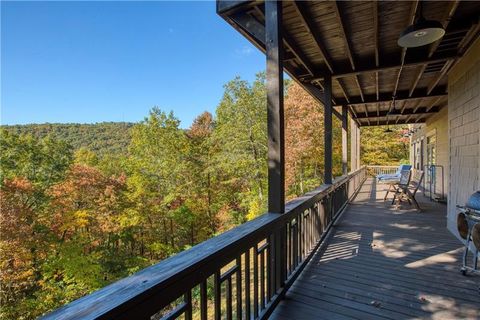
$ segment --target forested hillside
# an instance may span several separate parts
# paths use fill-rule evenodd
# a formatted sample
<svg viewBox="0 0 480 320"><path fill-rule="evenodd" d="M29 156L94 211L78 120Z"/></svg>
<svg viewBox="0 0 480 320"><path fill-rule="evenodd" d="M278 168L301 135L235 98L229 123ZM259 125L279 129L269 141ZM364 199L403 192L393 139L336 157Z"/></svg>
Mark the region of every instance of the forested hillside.
<svg viewBox="0 0 480 320"><path fill-rule="evenodd" d="M7 127L0 130L1 147L0 158L0 252L1 256L0 291L0 319L34 319L40 315L203 241L265 212L267 197L267 115L264 74L259 74L252 84L237 77L225 85L225 91L214 115L204 111L186 130L181 128L179 119L172 113L154 107L142 122L135 124L104 123L93 125L36 125ZM290 84L285 99L286 190L289 199L321 185L323 173L323 109L296 84ZM362 159L394 165L407 157L406 141L402 137L403 128L398 128L387 134L381 129L362 129ZM341 174L341 133L340 124L337 118L334 122L334 168L336 177Z"/></svg>
<svg viewBox="0 0 480 320"><path fill-rule="evenodd" d="M40 139L50 135L53 139L65 141L75 149L86 148L100 155L109 154L126 154L131 136L130 131L134 124L123 122L103 122L94 124L79 124L75 123L71 124L48 124L33 124L23 125L1 126L8 131L17 134L31 134L34 138Z"/></svg>

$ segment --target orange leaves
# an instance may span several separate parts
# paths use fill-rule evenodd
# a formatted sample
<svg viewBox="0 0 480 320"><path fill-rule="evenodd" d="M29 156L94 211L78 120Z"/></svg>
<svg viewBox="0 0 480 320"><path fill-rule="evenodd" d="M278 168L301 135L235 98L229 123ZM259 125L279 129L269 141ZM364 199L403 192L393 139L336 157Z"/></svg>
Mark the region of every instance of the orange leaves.
<svg viewBox="0 0 480 320"><path fill-rule="evenodd" d="M214 123L212 114L208 112L204 112L195 118L195 119L193 123L189 129L187 133L189 137L194 138L205 138L209 136L212 132L213 130L213 125Z"/></svg>
<svg viewBox="0 0 480 320"><path fill-rule="evenodd" d="M120 193L125 189L125 177L116 178L114 177L107 177L95 168L84 165L73 165L67 174L65 180L53 186L48 190L48 194L52 197L50 214L52 230L60 237L71 237L76 232L81 232L89 227L89 233L114 232L118 227L115 217L121 212L119 207L121 200Z"/></svg>
<svg viewBox="0 0 480 320"><path fill-rule="evenodd" d="M287 95L285 101L285 146L286 168L286 190L295 196L304 192L304 182L308 179L315 178L315 172L311 169L319 166L323 161L322 157L323 151L323 108L307 93L297 83L292 83L288 88ZM317 180L318 185L321 180Z"/></svg>

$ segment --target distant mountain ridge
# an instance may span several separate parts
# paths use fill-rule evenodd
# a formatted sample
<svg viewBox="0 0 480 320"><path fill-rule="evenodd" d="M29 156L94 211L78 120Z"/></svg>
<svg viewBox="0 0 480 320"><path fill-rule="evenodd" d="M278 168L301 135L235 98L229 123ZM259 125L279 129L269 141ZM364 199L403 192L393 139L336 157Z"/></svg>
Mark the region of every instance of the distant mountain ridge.
<svg viewBox="0 0 480 320"><path fill-rule="evenodd" d="M128 146L131 138L131 129L136 123L124 122L103 122L91 124L67 123L51 123L37 124L15 125L2 125L1 128L17 134L31 134L35 137L42 138L50 134L54 138L65 141L71 145L75 150L85 147L99 155L110 154L126 154L128 150Z"/></svg>

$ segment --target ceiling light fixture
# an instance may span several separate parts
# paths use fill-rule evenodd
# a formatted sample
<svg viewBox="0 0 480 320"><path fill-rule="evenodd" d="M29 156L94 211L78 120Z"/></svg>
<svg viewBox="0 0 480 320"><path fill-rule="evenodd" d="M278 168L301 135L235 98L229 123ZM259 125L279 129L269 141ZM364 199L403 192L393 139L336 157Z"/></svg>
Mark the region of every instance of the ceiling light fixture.
<svg viewBox="0 0 480 320"><path fill-rule="evenodd" d="M443 26L440 22L433 20L426 20L423 16L423 9L422 0L419 3L420 6L419 15L414 24L407 27L401 34L398 40L398 45L405 48L418 47L426 45L434 42L438 40L444 36L445 32Z"/></svg>

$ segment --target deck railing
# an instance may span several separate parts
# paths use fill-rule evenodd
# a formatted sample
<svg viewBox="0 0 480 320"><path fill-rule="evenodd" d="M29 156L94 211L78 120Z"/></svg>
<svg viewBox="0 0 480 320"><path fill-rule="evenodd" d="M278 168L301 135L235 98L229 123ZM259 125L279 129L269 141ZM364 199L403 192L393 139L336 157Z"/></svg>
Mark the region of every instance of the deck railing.
<svg viewBox="0 0 480 320"><path fill-rule="evenodd" d="M132 275L71 303L43 317L47 319L175 319L182 316L186 319L198 318L231 319L264 319L270 314L309 260L349 201L360 188L366 177L366 167L362 168L348 175L337 178L332 185L323 185L315 190L286 204L286 212L282 214L267 213L257 218Z"/></svg>
<svg viewBox="0 0 480 320"><path fill-rule="evenodd" d="M367 168L367 174L370 176L375 176L381 174L394 174L398 168L398 166L387 166L373 165L369 165L365 168Z"/></svg>

